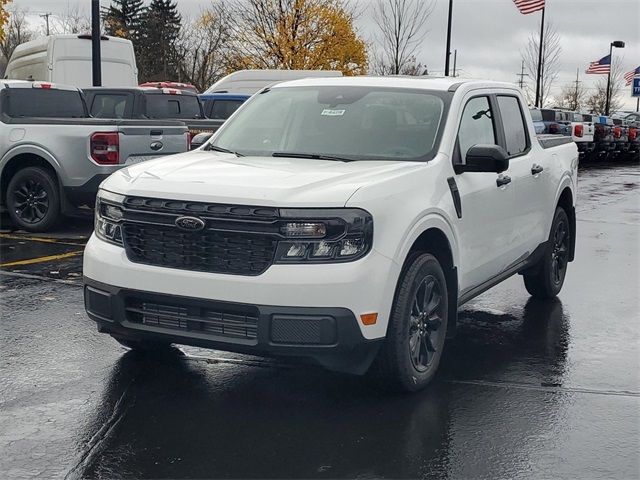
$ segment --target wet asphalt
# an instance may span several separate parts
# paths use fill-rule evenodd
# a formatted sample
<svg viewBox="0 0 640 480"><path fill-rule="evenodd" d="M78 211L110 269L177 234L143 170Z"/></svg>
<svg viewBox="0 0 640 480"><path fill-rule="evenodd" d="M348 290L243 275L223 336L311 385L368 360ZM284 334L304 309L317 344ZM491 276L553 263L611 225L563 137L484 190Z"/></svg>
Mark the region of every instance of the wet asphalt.
<svg viewBox="0 0 640 480"><path fill-rule="evenodd" d="M0 240L0 478L382 478L639 478L640 470L640 172L638 163L588 165L580 171L576 262L570 265L563 291L555 302L530 300L518 275L462 307L457 338L448 341L438 377L426 391L411 395L394 395L376 390L363 378L332 373L313 367L187 347L176 348L162 356L144 357L127 351L109 337L99 334L84 313L81 284L81 251L92 227L90 218L74 218L53 234L33 236L11 230L4 221Z"/></svg>

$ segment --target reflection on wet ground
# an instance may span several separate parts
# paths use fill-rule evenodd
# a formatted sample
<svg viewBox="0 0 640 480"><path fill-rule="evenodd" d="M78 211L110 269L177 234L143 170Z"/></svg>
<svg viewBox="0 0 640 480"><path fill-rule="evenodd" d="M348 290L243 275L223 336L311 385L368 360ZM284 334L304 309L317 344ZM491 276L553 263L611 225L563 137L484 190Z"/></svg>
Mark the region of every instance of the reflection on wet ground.
<svg viewBox="0 0 640 480"><path fill-rule="evenodd" d="M97 332L84 315L79 280L79 257L1 268L13 274L0 276L1 307L0 338L0 467L1 477L144 478L262 477L457 478L636 478L640 469L639 299L640 202L637 165L611 168L594 167L581 171L577 261L571 266L561 298L548 303L529 299L519 277L514 277L462 308L458 336L448 343L439 374L431 389L415 395L391 395L372 388L365 378L346 376L292 363L183 347L147 359L126 350ZM15 240L0 237L4 249ZM31 258L23 250L13 258Z"/></svg>

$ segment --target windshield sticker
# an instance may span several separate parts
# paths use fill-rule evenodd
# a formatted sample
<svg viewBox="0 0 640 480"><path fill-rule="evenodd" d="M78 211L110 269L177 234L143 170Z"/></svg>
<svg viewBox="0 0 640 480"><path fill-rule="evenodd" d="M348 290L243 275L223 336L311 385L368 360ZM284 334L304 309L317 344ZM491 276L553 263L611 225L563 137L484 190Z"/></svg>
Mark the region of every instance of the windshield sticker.
<svg viewBox="0 0 640 480"><path fill-rule="evenodd" d="M324 109L321 114L321 115L326 116L340 116L344 115L345 111L345 110L325 109Z"/></svg>

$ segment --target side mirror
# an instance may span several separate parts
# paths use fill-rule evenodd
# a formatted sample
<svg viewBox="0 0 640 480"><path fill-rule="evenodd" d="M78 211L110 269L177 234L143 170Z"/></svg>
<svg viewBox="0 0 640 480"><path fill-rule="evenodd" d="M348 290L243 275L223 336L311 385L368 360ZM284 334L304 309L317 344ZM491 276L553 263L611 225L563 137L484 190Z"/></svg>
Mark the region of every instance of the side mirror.
<svg viewBox="0 0 640 480"><path fill-rule="evenodd" d="M504 148L498 145L485 145L479 144L471 147L466 154L465 164L459 164L455 165L455 169L456 173L469 172L490 172L501 173L508 169L509 165L509 160L508 155Z"/></svg>

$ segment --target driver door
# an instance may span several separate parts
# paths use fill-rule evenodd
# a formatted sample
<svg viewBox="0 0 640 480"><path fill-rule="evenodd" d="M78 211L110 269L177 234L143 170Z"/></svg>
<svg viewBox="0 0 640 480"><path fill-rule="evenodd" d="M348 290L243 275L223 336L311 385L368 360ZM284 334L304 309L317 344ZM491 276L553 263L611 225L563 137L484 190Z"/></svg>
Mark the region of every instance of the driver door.
<svg viewBox="0 0 640 480"><path fill-rule="evenodd" d="M500 174L489 172L464 172L454 176L461 199L461 216L458 220L458 227L460 251L460 290L462 294L487 282L502 272L508 265L513 249L513 218L515 206L515 197L512 183L509 182L509 170ZM460 121L454 155L454 163L464 163L467 151L474 145L485 144L498 144L498 132L496 121L494 99L489 95L475 95L467 99Z"/></svg>

